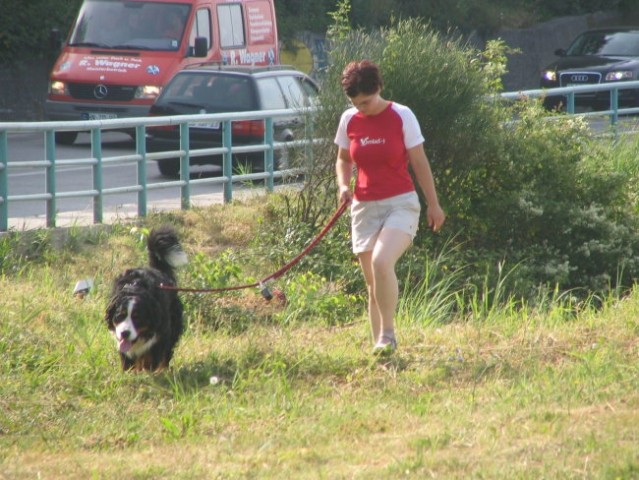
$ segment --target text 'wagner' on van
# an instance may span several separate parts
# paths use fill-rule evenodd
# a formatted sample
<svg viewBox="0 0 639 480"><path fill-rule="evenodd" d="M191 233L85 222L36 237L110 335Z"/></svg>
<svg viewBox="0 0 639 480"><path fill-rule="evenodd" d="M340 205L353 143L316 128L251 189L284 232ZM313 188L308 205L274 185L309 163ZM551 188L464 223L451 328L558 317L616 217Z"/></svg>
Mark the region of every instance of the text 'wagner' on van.
<svg viewBox="0 0 639 480"><path fill-rule="evenodd" d="M239 0L232 2L221 0L84 0L70 33L51 72L45 112L47 120L64 121L144 117L164 86L175 74L186 66L204 62L217 62L222 65L273 65L279 63L278 38L273 0ZM56 131L56 143L72 145L78 134L73 131Z"/></svg>

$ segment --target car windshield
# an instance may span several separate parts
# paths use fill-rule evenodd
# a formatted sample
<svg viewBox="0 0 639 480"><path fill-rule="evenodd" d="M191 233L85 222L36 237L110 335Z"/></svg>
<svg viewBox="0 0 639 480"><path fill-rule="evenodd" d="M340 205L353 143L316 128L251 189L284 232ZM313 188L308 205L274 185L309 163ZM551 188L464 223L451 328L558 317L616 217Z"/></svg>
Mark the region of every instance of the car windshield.
<svg viewBox="0 0 639 480"><path fill-rule="evenodd" d="M589 55L606 56L639 56L639 31L619 32L603 32L588 32L578 37L572 44L567 51L567 56L585 56Z"/></svg>
<svg viewBox="0 0 639 480"><path fill-rule="evenodd" d="M134 2L103 0L89 0L84 3L69 41L69 46L89 46L110 49L178 50L180 44L189 12L190 6L185 4L179 4L152 2Z"/></svg>
<svg viewBox="0 0 639 480"><path fill-rule="evenodd" d="M251 80L247 77L227 75L213 75L209 73L194 73L177 74L164 90L158 102L197 106L205 108L210 112L224 112L247 111L255 110L256 108Z"/></svg>

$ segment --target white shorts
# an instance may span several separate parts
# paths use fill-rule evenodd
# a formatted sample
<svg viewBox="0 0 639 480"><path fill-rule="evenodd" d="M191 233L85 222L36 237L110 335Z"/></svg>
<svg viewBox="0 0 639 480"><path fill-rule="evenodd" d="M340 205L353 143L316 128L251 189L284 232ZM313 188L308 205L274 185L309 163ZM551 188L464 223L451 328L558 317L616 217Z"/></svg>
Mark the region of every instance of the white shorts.
<svg viewBox="0 0 639 480"><path fill-rule="evenodd" d="M380 232L384 228L396 228L408 234L413 240L417 232L421 206L416 192L414 191L384 199L373 201L361 201L353 200L351 207L352 248L355 254L372 250Z"/></svg>

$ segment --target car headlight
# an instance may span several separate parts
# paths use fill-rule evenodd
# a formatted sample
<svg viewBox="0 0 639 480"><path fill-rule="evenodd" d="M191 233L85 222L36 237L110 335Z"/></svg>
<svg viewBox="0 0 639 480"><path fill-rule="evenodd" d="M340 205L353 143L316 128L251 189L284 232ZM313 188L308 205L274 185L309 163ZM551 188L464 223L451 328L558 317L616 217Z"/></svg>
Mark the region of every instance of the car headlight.
<svg viewBox="0 0 639 480"><path fill-rule="evenodd" d="M147 85L145 86L141 86L137 88L135 94L134 98L139 99L154 99L158 97L161 91L161 87L152 85Z"/></svg>
<svg viewBox="0 0 639 480"><path fill-rule="evenodd" d="M543 78L548 81L552 82L556 82L557 80L557 72L552 70L548 70L544 72L543 73Z"/></svg>
<svg viewBox="0 0 639 480"><path fill-rule="evenodd" d="M605 77L605 81L609 81L609 82L613 81L632 80L634 75L632 71L614 71L607 73Z"/></svg>
<svg viewBox="0 0 639 480"><path fill-rule="evenodd" d="M55 95L68 95L69 93L67 89L66 84L65 82L55 80L50 82L49 87L49 93Z"/></svg>

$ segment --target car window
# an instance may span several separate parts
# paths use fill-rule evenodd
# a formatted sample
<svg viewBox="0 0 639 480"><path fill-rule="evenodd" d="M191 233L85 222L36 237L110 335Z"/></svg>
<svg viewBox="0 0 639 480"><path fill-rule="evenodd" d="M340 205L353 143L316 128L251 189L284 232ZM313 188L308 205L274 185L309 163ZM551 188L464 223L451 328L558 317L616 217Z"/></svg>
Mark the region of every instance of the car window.
<svg viewBox="0 0 639 480"><path fill-rule="evenodd" d="M319 102L319 90L316 84L311 81L310 79L306 78L300 78L300 82L304 91L306 95L309 106L318 106Z"/></svg>
<svg viewBox="0 0 639 480"><path fill-rule="evenodd" d="M200 37L206 37L208 46L210 50L212 43L210 13L209 8L202 8L197 11L195 20L190 35L189 44L193 49L195 45L195 38Z"/></svg>
<svg viewBox="0 0 639 480"><path fill-rule="evenodd" d="M316 97L319 93L318 87L311 81L307 78L301 78L300 81L305 92L307 96L308 97L312 99L312 98Z"/></svg>
<svg viewBox="0 0 639 480"><path fill-rule="evenodd" d="M195 73L186 75L176 75L163 92L162 100L168 102L183 102L205 107L210 111L222 112L227 111L247 111L256 109L255 100L251 81L248 77L221 75L212 75L208 73Z"/></svg>
<svg viewBox="0 0 639 480"><path fill-rule="evenodd" d="M281 76L277 78L287 103L287 108L303 108L307 106L306 96L297 78L290 76Z"/></svg>
<svg viewBox="0 0 639 480"><path fill-rule="evenodd" d="M601 54L606 55L635 56L639 56L639 34L634 32L623 32L610 35L606 35L606 42L602 49Z"/></svg>
<svg viewBox="0 0 639 480"><path fill-rule="evenodd" d="M193 97L193 88L200 83L202 83L203 79L193 75L180 74L175 76L167 86L162 90L161 100L170 100L179 98Z"/></svg>
<svg viewBox="0 0 639 480"><path fill-rule="evenodd" d="M272 77L270 78L261 78L256 81L261 102L261 107L265 110L286 109L287 105L279 85L276 79Z"/></svg>
<svg viewBox="0 0 639 480"><path fill-rule="evenodd" d="M225 48L240 47L245 45L245 35L242 17L241 5L237 3L225 5L218 5L217 9L220 33L220 47Z"/></svg>
<svg viewBox="0 0 639 480"><path fill-rule="evenodd" d="M214 86L218 92L219 102L216 104L233 111L246 111L256 109L251 79L244 77L225 78L223 83L219 83L220 78Z"/></svg>
<svg viewBox="0 0 639 480"><path fill-rule="evenodd" d="M578 37L568 50L567 55L583 55L639 56L639 32L591 32Z"/></svg>

